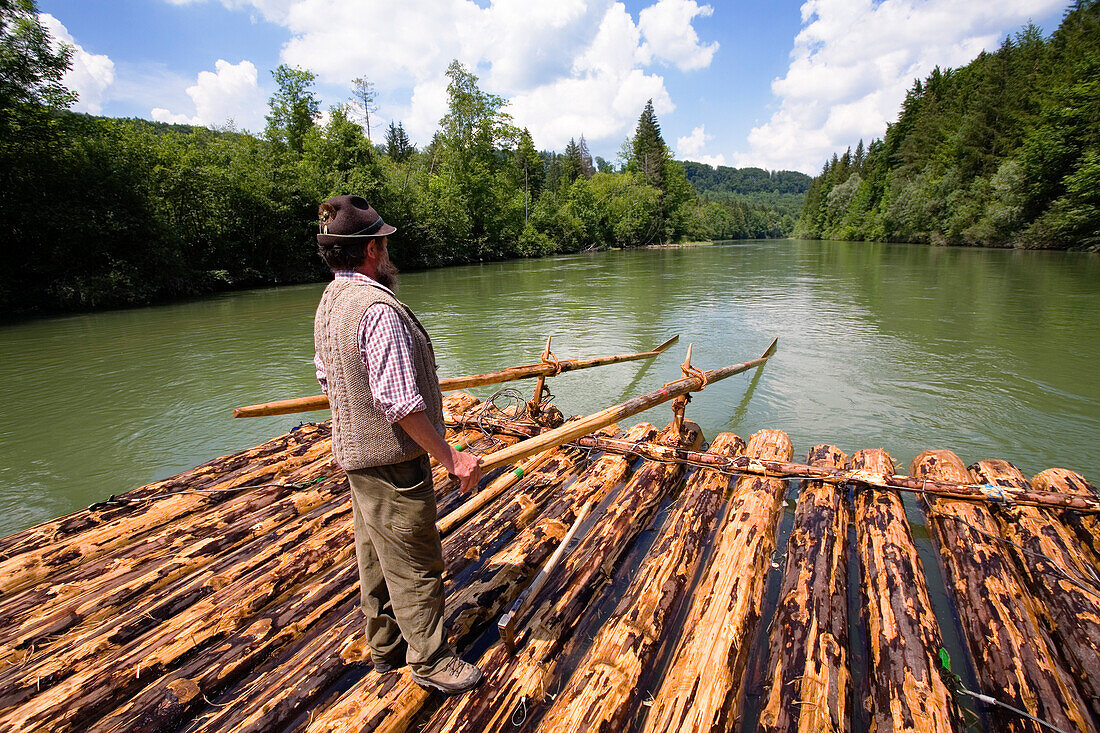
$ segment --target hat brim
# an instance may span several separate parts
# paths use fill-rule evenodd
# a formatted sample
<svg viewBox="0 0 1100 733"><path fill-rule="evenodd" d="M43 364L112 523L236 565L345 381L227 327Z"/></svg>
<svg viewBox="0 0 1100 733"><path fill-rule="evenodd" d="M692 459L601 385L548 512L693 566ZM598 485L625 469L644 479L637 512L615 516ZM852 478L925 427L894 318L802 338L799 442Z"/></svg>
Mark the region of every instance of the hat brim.
<svg viewBox="0 0 1100 733"><path fill-rule="evenodd" d="M370 240L388 236L396 232L397 228L389 224L383 224L378 231L368 235L346 235L324 234L319 233L316 236L318 244L335 245L344 243L351 244L362 242L366 242Z"/></svg>

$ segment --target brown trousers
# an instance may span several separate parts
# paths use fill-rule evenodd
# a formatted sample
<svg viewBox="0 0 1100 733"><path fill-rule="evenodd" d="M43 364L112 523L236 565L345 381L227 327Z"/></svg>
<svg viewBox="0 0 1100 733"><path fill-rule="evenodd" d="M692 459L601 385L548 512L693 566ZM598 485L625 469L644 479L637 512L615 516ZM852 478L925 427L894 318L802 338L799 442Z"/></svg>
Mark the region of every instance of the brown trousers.
<svg viewBox="0 0 1100 733"><path fill-rule="evenodd" d="M416 674L433 675L454 653L447 644L443 624L444 596L442 574L444 569L440 537L436 527L436 505L429 462L427 455L398 464L347 471L351 492L363 614L366 618L366 637L373 658L400 666L401 644L407 643L405 659Z"/></svg>

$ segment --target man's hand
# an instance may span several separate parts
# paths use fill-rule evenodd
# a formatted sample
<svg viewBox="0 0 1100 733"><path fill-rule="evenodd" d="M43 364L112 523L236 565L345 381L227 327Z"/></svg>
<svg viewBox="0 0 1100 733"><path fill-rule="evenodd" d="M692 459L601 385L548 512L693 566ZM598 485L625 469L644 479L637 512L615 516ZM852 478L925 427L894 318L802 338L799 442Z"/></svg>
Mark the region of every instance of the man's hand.
<svg viewBox="0 0 1100 733"><path fill-rule="evenodd" d="M483 475L479 462L479 458L472 454L460 452L451 447L449 461L444 464L450 474L458 478L461 492L468 493L476 487Z"/></svg>
<svg viewBox="0 0 1100 733"><path fill-rule="evenodd" d="M462 491L467 493L476 487L482 476L478 457L472 454L457 451L438 434L427 417L425 411L416 411L398 421L399 425L422 447L445 467L449 473L457 477Z"/></svg>

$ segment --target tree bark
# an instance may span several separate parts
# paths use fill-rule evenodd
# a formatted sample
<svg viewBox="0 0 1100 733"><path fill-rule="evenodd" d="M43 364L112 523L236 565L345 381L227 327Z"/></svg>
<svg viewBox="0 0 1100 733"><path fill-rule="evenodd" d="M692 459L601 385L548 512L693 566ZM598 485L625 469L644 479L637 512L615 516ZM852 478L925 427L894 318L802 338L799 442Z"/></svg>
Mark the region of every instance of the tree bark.
<svg viewBox="0 0 1100 733"><path fill-rule="evenodd" d="M1096 487L1078 473L1060 468L1052 468L1041 472L1032 479L1031 483L1036 489L1080 496L1094 497L1098 495ZM1067 510L1061 514L1062 521L1074 530L1086 553L1091 565L1100 573L1100 515L1081 513Z"/></svg>
<svg viewBox="0 0 1100 733"><path fill-rule="evenodd" d="M1010 558L1009 548L999 541L999 526L987 507L973 503L928 497L924 501L930 533L944 567L945 582L954 599L960 622L972 656L982 693L1025 711L1064 730L1096 731L1088 707L1053 651L1049 637L1036 616L1033 601ZM914 458L909 471L914 477L966 482L971 476L954 452L940 450L923 452ZM992 730L1042 732L1044 727L998 706L988 711Z"/></svg>
<svg viewBox="0 0 1100 733"><path fill-rule="evenodd" d="M1003 548L1012 552L1034 599L1037 612L1051 635L1070 675L1095 716L1100 716L1100 584L1073 531L1046 512L1032 507L1019 506L995 512L1003 537L1013 543ZM968 467L975 480L1002 487L1008 493L1031 488L1022 473L1012 464L1002 460L983 460Z"/></svg>
<svg viewBox="0 0 1100 733"><path fill-rule="evenodd" d="M598 588L610 577L612 569L639 533L649 525L663 500L683 479L683 465L645 462L613 502L596 519L589 532L551 577L529 611L516 620L516 650L514 654L502 643L496 644L483 655L478 665L486 677L479 688L466 695L446 701L425 727L426 731L457 733L461 731L515 730L532 724L536 707L556 684L562 673L556 666L559 655L583 616ZM658 441L689 448L699 444L701 437L697 426L685 423L683 436L679 436L666 429ZM513 716L518 707L525 707L523 724L517 725ZM376 730L400 730L397 726L384 726Z"/></svg>
<svg viewBox="0 0 1100 733"><path fill-rule="evenodd" d="M865 702L873 729L886 733L946 733L963 729L958 709L938 670L937 655L943 644L940 628L934 614L922 564L916 549L900 495L896 492L860 488L855 495L855 527L861 570L860 586L862 614L868 637L869 663L868 673L869 695ZM894 471L893 461L885 451L876 449L858 451L850 460L850 468L888 474Z"/></svg>
<svg viewBox="0 0 1100 733"><path fill-rule="evenodd" d="M750 644L760 611L770 557L774 549L781 502L788 486L784 481L742 476L736 483L724 526L720 530L713 557L695 593L673 661L665 675L644 723L645 731L733 730L739 718L739 706ZM785 434L776 430L763 430L751 436L745 455L765 459L790 460L793 447Z"/></svg>
<svg viewBox="0 0 1100 733"><path fill-rule="evenodd" d="M701 469L693 475L672 509L660 533L611 617L600 629L588 652L541 722L538 730L550 732L601 730L628 730L635 719L642 701L641 679L670 635L679 631L668 627L668 622L681 603L695 575L703 550L703 544L713 531L719 510L732 480L732 476L710 469ZM736 456L745 449L745 441L731 433L723 433L716 437L709 450L713 455Z"/></svg>
<svg viewBox="0 0 1100 733"><path fill-rule="evenodd" d="M772 624L767 678L758 728L769 733L807 731L848 731L852 688L848 655L847 572L847 538L848 516L843 487L818 481L802 480L776 616ZM844 467L846 455L834 446L820 445L810 450L805 463L817 466Z"/></svg>

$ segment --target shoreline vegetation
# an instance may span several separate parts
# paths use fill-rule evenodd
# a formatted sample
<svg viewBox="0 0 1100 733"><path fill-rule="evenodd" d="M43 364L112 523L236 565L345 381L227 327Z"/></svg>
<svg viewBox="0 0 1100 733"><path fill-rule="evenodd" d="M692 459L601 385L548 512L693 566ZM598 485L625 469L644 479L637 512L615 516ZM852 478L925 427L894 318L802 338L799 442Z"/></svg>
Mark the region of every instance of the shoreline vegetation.
<svg viewBox="0 0 1100 733"><path fill-rule="evenodd" d="M1100 250L1100 24L1095 0L1076 1L1050 39L1032 25L959 70L939 70L915 84L884 138L830 159L819 176L674 161L650 102L619 152L617 165L590 154L582 130L561 153L537 149L529 132L514 125L505 99L479 89L477 78L456 61L448 69L448 111L430 142L418 150L397 121L369 137L375 90L369 79L356 79L351 101L330 108L323 122L311 71L283 66L275 70L266 129L259 136L237 130L231 121L217 129L75 114L66 110L76 98L61 82L72 49L54 46L39 23L34 0L19 0L0 11L0 212L0 234L8 244L0 266L0 313L5 319L171 302L223 291L324 280L330 275L315 253L316 206L331 194L362 193L400 232L394 258L404 271L487 261L689 242L790 237L794 238Z"/></svg>
<svg viewBox="0 0 1100 733"><path fill-rule="evenodd" d="M66 111L75 98L61 83L71 49L54 47L38 21L34 0L19 0L0 9L0 118L0 233L8 247L0 267L0 314L15 316L145 305L229 290L325 280L330 275L315 252L317 204L335 194L364 195L399 231L392 256L404 270L690 240L769 238L789 235L798 212L790 200L804 196L811 178L802 173L720 168L698 193L665 143L651 103L646 104L633 135L624 142L617 166L590 154L581 129L562 153L538 150L529 132L514 125L505 99L480 89L476 77L455 60L448 68L448 109L430 143L417 150L397 120L371 140L370 113L376 108L374 85L365 78L355 80L353 99L322 114L311 71L283 66L275 70L266 128L260 136L237 130L231 122L219 129L87 116Z"/></svg>
<svg viewBox="0 0 1100 733"><path fill-rule="evenodd" d="M996 52L982 54L959 69L937 69L909 89L896 123L889 125L884 138L832 157L812 183L793 234L794 238L1016 248L1100 251L1100 6L1093 0L1078 0L1069 7L1058 29L1047 39L1033 23L1005 40Z"/></svg>

